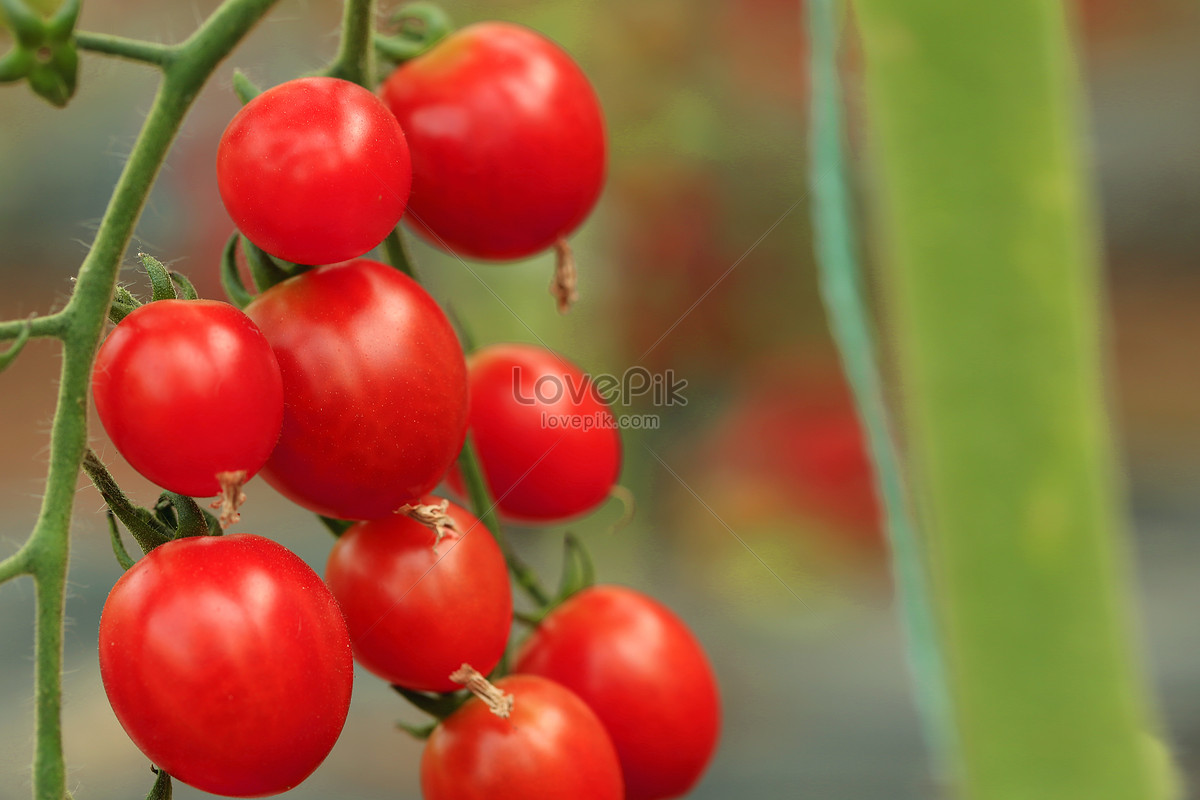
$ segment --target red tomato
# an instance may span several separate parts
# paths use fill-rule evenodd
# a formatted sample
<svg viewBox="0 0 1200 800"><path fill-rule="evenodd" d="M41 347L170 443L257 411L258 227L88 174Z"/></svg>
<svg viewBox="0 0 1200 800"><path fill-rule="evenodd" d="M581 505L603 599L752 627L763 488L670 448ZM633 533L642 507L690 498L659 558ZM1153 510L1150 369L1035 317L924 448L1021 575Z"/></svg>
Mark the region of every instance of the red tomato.
<svg viewBox="0 0 1200 800"><path fill-rule="evenodd" d="M217 155L218 188L229 215L251 241L274 256L302 264L327 264L361 256L380 243L402 218L411 183L411 162L404 135L396 120L371 92L353 83L335 78L310 77L292 80L268 90L246 104L232 120L222 136Z"/></svg>
<svg viewBox="0 0 1200 800"><path fill-rule="evenodd" d="M312 569L281 545L257 535L236 535L176 539L150 551L118 580L105 603L98 632L101 677L114 713L132 740L152 762L185 783L211 793L243 797L275 794L296 786L317 768L337 740L346 718L351 695L353 668L349 637L336 601Z"/></svg>
<svg viewBox="0 0 1200 800"><path fill-rule="evenodd" d="M283 415L283 388L277 360L262 333L246 315L231 305L215 301L160 300L137 308L118 324L99 349L93 370L93 391L100 420L119 451L140 474L167 490L200 498L216 495L221 489L217 474L244 471L246 481L262 468L278 439Z"/></svg>
<svg viewBox="0 0 1200 800"><path fill-rule="evenodd" d="M610 734L621 761L628 800L654 800L678 797L691 789L709 763L718 739L720 710L717 685L709 661L696 639L676 615L649 597L628 588L609 585L582 590L548 615L523 645L517 657L515 672L539 675L559 683L576 693L599 717Z"/></svg>
<svg viewBox="0 0 1200 800"><path fill-rule="evenodd" d="M589 379L580 369L552 351L525 344L502 344L482 348L469 357L471 433L492 495L496 498L499 510L508 518L525 522L558 522L590 511L606 499L621 472L621 441L612 412ZM456 471L450 477L457 490L463 485Z"/></svg>
<svg viewBox="0 0 1200 800"><path fill-rule="evenodd" d="M311 270L268 289L245 309L259 326L278 357L286 400L282 433L262 475L272 486L297 503L317 513L347 519L372 519L387 516L406 503L415 503L440 481L463 445L468 410L465 361L455 333L436 302L413 280L380 262L361 259Z"/></svg>
<svg viewBox="0 0 1200 800"><path fill-rule="evenodd" d="M592 209L604 182L606 146L602 114L593 89L575 62L553 42L526 28L502 21L470 25L445 38L430 52L400 66L383 84L381 95L407 134L413 162L413 190L407 218L415 230L433 243L463 256L487 259L517 259L545 250L577 227Z"/></svg>
<svg viewBox="0 0 1200 800"><path fill-rule="evenodd" d="M493 536L471 513L452 504L447 510L459 529L447 533L434 551L434 533L427 527L403 514L355 524L338 539L327 561L326 580L345 614L358 662L388 682L416 690L447 692L461 688L448 676L466 661L487 674L496 666L505 650L512 621L512 596L505 559ZM437 498L426 498L423 502L436 503Z"/></svg>
<svg viewBox="0 0 1200 800"><path fill-rule="evenodd" d="M621 770L611 740L594 714L579 698L556 683L535 676L514 675L496 681L496 687L513 696L513 708L507 720L496 715L480 700L474 697L436 727L428 742L421 761L421 783L424 800L572 800L623 800Z"/></svg>

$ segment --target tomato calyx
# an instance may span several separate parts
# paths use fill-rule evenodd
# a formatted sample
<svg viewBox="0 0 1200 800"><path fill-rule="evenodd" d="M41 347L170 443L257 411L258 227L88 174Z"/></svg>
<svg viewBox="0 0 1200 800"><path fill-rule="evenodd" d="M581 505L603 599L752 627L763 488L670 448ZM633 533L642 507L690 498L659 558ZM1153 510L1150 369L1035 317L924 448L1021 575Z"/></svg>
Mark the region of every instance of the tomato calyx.
<svg viewBox="0 0 1200 800"><path fill-rule="evenodd" d="M479 697L495 715L506 718L511 714L514 702L513 696L500 690L486 677L465 662L449 676L452 681L464 686L465 691L442 693L418 691L394 684L390 687L416 708L434 718L434 722L423 725L397 721L397 727L419 740L426 740L441 722L455 713L473 696ZM502 664L490 676L498 680L505 672Z"/></svg>
<svg viewBox="0 0 1200 800"><path fill-rule="evenodd" d="M181 273L170 270L160 261L144 253L137 253L138 257L150 281L152 289L151 302L170 299L198 300L198 294L189 279ZM118 324L133 311L144 304L126 288L118 285L115 290L114 297L110 304L108 317L114 324Z"/></svg>
<svg viewBox="0 0 1200 800"><path fill-rule="evenodd" d="M549 292L555 299L558 312L563 315L567 314L578 299L576 263L574 257L573 252L565 238L560 238L555 243L554 247L556 260L554 273L549 288Z"/></svg>
<svg viewBox="0 0 1200 800"><path fill-rule="evenodd" d="M502 718L507 719L512 712L514 701L513 695L504 692L487 680L487 678L469 665L464 663L461 667L450 675L450 679L465 686L467 690L477 697L486 704L493 714Z"/></svg>
<svg viewBox="0 0 1200 800"><path fill-rule="evenodd" d="M443 498L440 503L432 504L406 504L397 509L395 513L405 515L433 531L435 538L432 550L436 554L443 538L451 531L455 532L459 531L457 523L448 513L449 501Z"/></svg>
<svg viewBox="0 0 1200 800"><path fill-rule="evenodd" d="M123 569L129 569L134 563L122 543L116 520L124 524L144 554L175 539L205 535L219 535L224 531L218 518L203 509L190 497L166 491L161 494L152 511L134 504L128 499L94 451L88 449L81 466L108 506L108 518L113 551Z"/></svg>

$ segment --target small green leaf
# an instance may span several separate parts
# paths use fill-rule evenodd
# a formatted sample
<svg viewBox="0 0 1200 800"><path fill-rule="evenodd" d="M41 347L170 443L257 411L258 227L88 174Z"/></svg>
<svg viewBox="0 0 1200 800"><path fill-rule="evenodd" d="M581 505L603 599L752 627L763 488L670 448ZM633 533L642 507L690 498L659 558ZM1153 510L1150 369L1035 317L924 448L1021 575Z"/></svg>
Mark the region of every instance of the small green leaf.
<svg viewBox="0 0 1200 800"><path fill-rule="evenodd" d="M419 741L424 741L428 739L439 723L434 722L423 725L410 724L402 721L396 721L397 728L407 733Z"/></svg>
<svg viewBox="0 0 1200 800"><path fill-rule="evenodd" d="M347 530L355 524L355 521L343 520L321 515L317 515L319 519L332 534L339 537Z"/></svg>
<svg viewBox="0 0 1200 800"><path fill-rule="evenodd" d="M243 105L248 103L260 94L262 90L258 87L239 69L235 69L232 80L233 88L235 94Z"/></svg>
<svg viewBox="0 0 1200 800"><path fill-rule="evenodd" d="M178 519L178 525L176 531L176 538L182 538L209 535L210 529L204 513L194 499L190 497L171 492L164 492L165 496L169 497L173 506Z"/></svg>
<svg viewBox="0 0 1200 800"><path fill-rule="evenodd" d="M109 528L111 544L115 557L123 570L129 570L135 563L124 546L114 513L110 509L106 511L106 516Z"/></svg>
<svg viewBox="0 0 1200 800"><path fill-rule="evenodd" d="M17 46L0 58L0 83L11 82L24 79L28 74L34 63L34 57L29 51L21 47Z"/></svg>
<svg viewBox="0 0 1200 800"><path fill-rule="evenodd" d="M178 528L179 522L176 513L171 493L164 491L159 497L153 510L155 517L169 530L174 531Z"/></svg>
<svg viewBox="0 0 1200 800"><path fill-rule="evenodd" d="M45 23L45 30L48 38L64 41L71 35L75 27L81 7L81 0L65 0L59 8Z"/></svg>
<svg viewBox="0 0 1200 800"><path fill-rule="evenodd" d="M0 13L6 20L9 26L15 35L20 46L30 49L35 49L43 44L46 34L46 24L42 17L20 0L0 0Z"/></svg>
<svg viewBox="0 0 1200 800"><path fill-rule="evenodd" d="M399 8L391 14L390 21L397 29L394 35L375 34L373 41L376 51L381 57L396 63L402 63L417 57L429 50L453 31L453 25L447 13L435 3L417 2Z"/></svg>
<svg viewBox="0 0 1200 800"><path fill-rule="evenodd" d="M414 706L420 710L439 719L444 719L456 710L470 697L469 693L463 692L439 694L416 691L399 686L393 684L392 688Z"/></svg>
<svg viewBox="0 0 1200 800"><path fill-rule="evenodd" d="M236 231L229 239L223 251L220 267L220 280L223 288L231 303L242 310L253 301L255 296L247 290L239 274L236 259L236 251L240 236Z"/></svg>
<svg viewBox="0 0 1200 800"><path fill-rule="evenodd" d="M593 585L595 581L595 572L593 560L583 543L575 534L568 532L564 538L564 550L563 569L555 605L559 604L576 593Z"/></svg>
<svg viewBox="0 0 1200 800"><path fill-rule="evenodd" d="M152 285L152 302L167 299L177 299L177 294L169 272L165 266L158 260L144 253L139 253L138 257L147 273Z"/></svg>
<svg viewBox="0 0 1200 800"><path fill-rule="evenodd" d="M195 300L200 299L194 286L186 276L179 272L172 270L169 274L171 279L179 288L185 300Z"/></svg>
<svg viewBox="0 0 1200 800"><path fill-rule="evenodd" d="M241 239L241 247L252 277L257 289L261 292L287 279L290 275L278 266L270 256L259 248L243 235Z"/></svg>

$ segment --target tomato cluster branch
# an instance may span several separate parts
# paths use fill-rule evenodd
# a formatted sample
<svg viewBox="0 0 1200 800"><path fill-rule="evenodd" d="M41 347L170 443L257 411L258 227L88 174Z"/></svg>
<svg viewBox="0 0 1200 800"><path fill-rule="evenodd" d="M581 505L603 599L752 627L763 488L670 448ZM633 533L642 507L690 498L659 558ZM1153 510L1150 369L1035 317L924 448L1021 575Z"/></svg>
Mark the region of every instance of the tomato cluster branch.
<svg viewBox="0 0 1200 800"><path fill-rule="evenodd" d="M550 603L550 597L541 585L536 573L517 556L502 529L496 511L497 504L491 496L483 477L482 469L471 437L468 432L458 463L470 500L473 512L495 538L504 554L510 572L517 584L540 609Z"/></svg>
<svg viewBox="0 0 1200 800"><path fill-rule="evenodd" d="M324 72L326 76L344 79L369 88L374 76L372 37L374 28L375 0L345 0L339 50L335 61Z"/></svg>
<svg viewBox="0 0 1200 800"><path fill-rule="evenodd" d="M186 42L170 48L84 33L83 47L129 57L152 55L163 70L163 79L137 141L114 190L92 246L79 270L73 294L62 312L31 320L0 323L0 339L18 338L25 329L27 336L55 336L64 344L56 411L51 431L49 467L43 500L33 532L20 550L0 563L0 579L30 573L36 585L35 648L35 747L33 769L33 796L39 800L61 800L66 794L61 725L61 680L65 587L69 554L69 530L76 480L85 455L87 439L87 397L91 366L112 300L120 264L149 193L187 111L213 70L275 2L271 0L227 0Z"/></svg>
<svg viewBox="0 0 1200 800"><path fill-rule="evenodd" d="M173 63L179 52L178 46L166 45L108 34L82 31L76 31L74 35L75 43L78 49L104 55L109 55L166 69Z"/></svg>

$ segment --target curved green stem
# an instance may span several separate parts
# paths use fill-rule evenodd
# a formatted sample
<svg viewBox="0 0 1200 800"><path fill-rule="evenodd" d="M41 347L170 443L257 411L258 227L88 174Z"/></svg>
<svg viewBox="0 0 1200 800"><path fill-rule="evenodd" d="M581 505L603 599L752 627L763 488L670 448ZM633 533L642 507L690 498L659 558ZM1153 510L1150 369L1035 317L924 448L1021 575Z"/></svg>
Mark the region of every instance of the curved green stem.
<svg viewBox="0 0 1200 800"><path fill-rule="evenodd" d="M60 314L33 320L35 329L53 324L52 333L62 339L64 348L57 404L50 440L50 465L42 505L34 529L26 545L28 562L36 583L35 726L33 793L36 800L62 800L66 793L61 727L61 688L62 640L70 524L76 481L87 442L87 396L92 360L104 325L122 259L151 188L186 113L214 69L270 7L275 0L227 0L184 44L177 46L175 58L164 64L164 77L146 121L109 202L94 243L80 269L73 296Z"/></svg>
<svg viewBox="0 0 1200 800"><path fill-rule="evenodd" d="M551 603L551 598L542 587L536 573L516 555L503 531L496 513L496 503L492 498L484 480L481 466L471 438L468 432L458 463L475 514L495 538L501 549L514 579L532 601L541 609Z"/></svg>
<svg viewBox="0 0 1200 800"><path fill-rule="evenodd" d="M409 253L399 227L395 227L388 235L383 243L386 258L389 264L415 280L418 279Z"/></svg>
<svg viewBox="0 0 1200 800"><path fill-rule="evenodd" d="M59 337L65 327L65 320L61 312L53 314L18 320L13 320L0 322L0 341L18 338L25 334L30 338Z"/></svg>
<svg viewBox="0 0 1200 800"><path fill-rule="evenodd" d="M369 88L374 74L372 34L373 36L375 5L374 0L345 0L342 28L342 34L338 54L334 63L326 70L325 75L350 81Z"/></svg>
<svg viewBox="0 0 1200 800"><path fill-rule="evenodd" d="M165 68L174 60L179 51L177 46L166 45L107 34L82 31L76 31L74 35L76 46L81 50L114 56Z"/></svg>
<svg viewBox="0 0 1200 800"><path fill-rule="evenodd" d="M0 584L30 572L30 567L28 553L28 546L20 548L20 549L0 562Z"/></svg>

